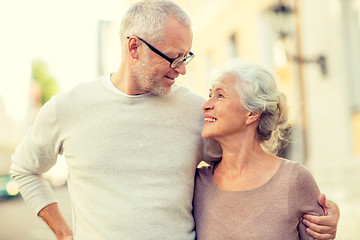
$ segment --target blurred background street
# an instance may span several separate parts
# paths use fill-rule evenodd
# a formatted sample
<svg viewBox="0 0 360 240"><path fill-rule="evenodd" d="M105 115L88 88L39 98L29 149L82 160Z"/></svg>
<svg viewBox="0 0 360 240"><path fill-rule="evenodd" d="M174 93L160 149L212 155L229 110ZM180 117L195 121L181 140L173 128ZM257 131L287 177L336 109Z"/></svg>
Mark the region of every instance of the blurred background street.
<svg viewBox="0 0 360 240"><path fill-rule="evenodd" d="M294 128L291 145L280 155L304 164L314 176L322 192L339 205L341 213L336 240L360 240L360 130L360 0L175 0L192 18L194 37L192 50L196 57L187 67L187 75L177 78L177 84L185 86L206 98L208 94L208 75L213 68L223 65L229 58L240 57L265 64L272 68L280 77L279 86L288 98ZM18 193L8 174L11 160L11 156L33 122L38 111L49 98L58 92L67 90L82 82L95 80L98 76L109 74L117 69L120 59L120 49L118 35L119 23L123 13L134 0L62 0L16 0L1 2L0 13L0 196L14 195ZM22 200L22 198L0 201L0 240L32 240L53 239L52 233ZM70 208L64 185L67 177L65 158L59 155L59 161L46 176L54 187L60 199L64 199L63 208Z"/></svg>
<svg viewBox="0 0 360 240"><path fill-rule="evenodd" d="M41 218L37 217L33 210L29 208L20 196L19 197L0 201L0 240L56 240L56 237L50 229ZM71 224L71 205L66 185L61 187L56 187L55 192L59 202L59 206L67 221Z"/></svg>

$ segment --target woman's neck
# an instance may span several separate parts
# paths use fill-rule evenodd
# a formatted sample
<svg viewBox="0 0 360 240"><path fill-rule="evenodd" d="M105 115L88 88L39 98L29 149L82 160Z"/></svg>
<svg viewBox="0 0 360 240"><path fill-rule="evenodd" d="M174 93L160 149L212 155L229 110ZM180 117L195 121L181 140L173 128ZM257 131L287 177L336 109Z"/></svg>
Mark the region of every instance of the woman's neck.
<svg viewBox="0 0 360 240"><path fill-rule="evenodd" d="M220 144L223 150L223 157L221 162L215 166L213 178L216 184L221 188L225 190L234 191L248 190L256 188L267 182L276 172L279 167L281 162L279 158L264 151L261 146L259 141L249 141L245 139L244 141L219 141Z"/></svg>

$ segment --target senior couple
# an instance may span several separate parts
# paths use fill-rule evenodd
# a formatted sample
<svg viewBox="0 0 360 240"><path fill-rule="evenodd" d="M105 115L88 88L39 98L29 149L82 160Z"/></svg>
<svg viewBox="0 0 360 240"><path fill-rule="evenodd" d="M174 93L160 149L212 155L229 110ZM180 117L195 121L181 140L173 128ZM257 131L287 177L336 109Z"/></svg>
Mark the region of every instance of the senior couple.
<svg viewBox="0 0 360 240"><path fill-rule="evenodd" d="M186 64L193 60L191 22L186 13L172 1L160 0L156 1L140 1L132 5L123 18L120 29L120 40L122 47L122 59L118 71L96 81L83 83L71 90L63 92L55 96L43 106L30 130L13 155L11 173L19 185L22 195L35 211L50 227L58 239L133 239L200 239L335 239L339 212L335 203L326 200L319 190L313 177L302 165L276 156L276 151L281 147L288 130L286 99L276 88L276 76L266 68L259 65L239 60L235 60L214 72L208 101L184 88L174 84L177 77L186 73ZM42 174L54 165L58 154L65 155L69 170L68 185L73 210L72 227L64 219L59 209L53 190ZM211 143L214 139L221 146L222 156ZM208 162L209 166L196 169L201 160Z"/></svg>

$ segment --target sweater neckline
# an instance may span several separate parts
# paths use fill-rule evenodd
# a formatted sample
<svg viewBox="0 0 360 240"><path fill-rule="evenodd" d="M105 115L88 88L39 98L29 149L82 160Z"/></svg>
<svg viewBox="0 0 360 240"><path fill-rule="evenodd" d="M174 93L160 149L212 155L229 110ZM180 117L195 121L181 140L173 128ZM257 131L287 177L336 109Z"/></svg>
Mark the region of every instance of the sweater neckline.
<svg viewBox="0 0 360 240"><path fill-rule="evenodd" d="M112 92L113 92L121 96L128 98L141 98L150 96L155 94L150 93L135 95L129 95L123 92L114 85L111 80L111 74L113 73L110 73L102 78L102 82L106 88Z"/></svg>
<svg viewBox="0 0 360 240"><path fill-rule="evenodd" d="M213 174L212 174L214 170L215 162L212 163L209 169L208 176L210 178L209 181L210 183L216 191L226 195L231 195L250 194L255 194L265 188L266 188L274 182L279 176L285 164L285 160L284 159L280 159L282 160L279 167L275 173L268 181L261 185L255 188L248 190L244 190L232 191L221 189L215 182L213 178Z"/></svg>

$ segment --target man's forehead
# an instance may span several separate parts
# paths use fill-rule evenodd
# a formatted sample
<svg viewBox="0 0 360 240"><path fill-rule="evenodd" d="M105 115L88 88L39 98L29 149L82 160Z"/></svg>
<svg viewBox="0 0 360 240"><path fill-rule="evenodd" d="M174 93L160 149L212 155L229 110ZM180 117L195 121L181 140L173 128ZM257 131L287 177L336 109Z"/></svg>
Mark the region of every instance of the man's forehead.
<svg viewBox="0 0 360 240"><path fill-rule="evenodd" d="M177 51L182 53L191 51L193 36L191 27L182 23L177 20L173 18L170 18L164 29L165 33L165 37L164 42L166 45L173 46L174 51Z"/></svg>

